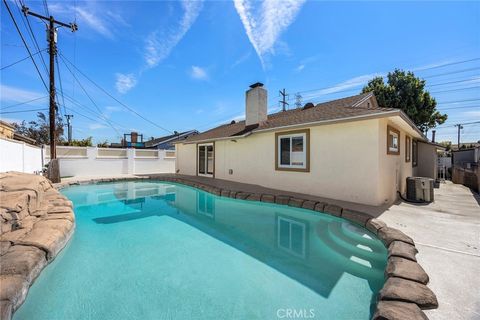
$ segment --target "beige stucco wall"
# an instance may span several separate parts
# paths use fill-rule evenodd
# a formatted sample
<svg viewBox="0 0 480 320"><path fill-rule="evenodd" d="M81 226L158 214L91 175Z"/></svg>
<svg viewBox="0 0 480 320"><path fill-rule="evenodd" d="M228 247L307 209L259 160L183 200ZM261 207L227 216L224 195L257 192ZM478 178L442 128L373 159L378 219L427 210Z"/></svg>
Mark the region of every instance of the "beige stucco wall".
<svg viewBox="0 0 480 320"><path fill-rule="evenodd" d="M176 154L175 169L177 173L188 175L196 175L196 144L176 144Z"/></svg>
<svg viewBox="0 0 480 320"><path fill-rule="evenodd" d="M281 190L310 194L335 199L373 205L380 205L394 202L397 198L397 190L405 192L407 177L412 176L412 162L405 162L405 138L407 134L413 139L420 136L404 121L399 116L387 118L366 120L310 127L310 172L275 171L275 132L256 133L244 138L234 140L220 140L215 142L215 178L230 180L260 185ZM196 144L177 146L177 168L179 174L196 175ZM387 124L400 131L400 155L387 155ZM419 156L418 161L431 161ZM233 169L233 174L229 174L229 169Z"/></svg>
<svg viewBox="0 0 480 320"><path fill-rule="evenodd" d="M379 120L379 141L380 145L379 160L380 165L379 168L380 172L379 191L384 203L392 203L397 197L397 190L402 192L402 195L406 190L406 178L412 176L412 161L408 162L405 161L406 145L405 146L406 135L410 136L410 144L413 139L411 129L404 122L399 119L393 118L384 118ZM400 154L398 155L387 154L387 127L388 125L400 131L400 139L399 143L400 149Z"/></svg>
<svg viewBox="0 0 480 320"><path fill-rule="evenodd" d="M244 139L215 141L215 178L251 183L282 190L311 194L336 199L378 205L384 202L378 187L379 175L379 150L378 146L379 126L378 120L374 119L347 123L310 127L310 172L291 172L275 170L275 132L256 133ZM180 174L195 174L195 145L179 145L177 153L177 166ZM233 169L233 174L229 175L229 169Z"/></svg>

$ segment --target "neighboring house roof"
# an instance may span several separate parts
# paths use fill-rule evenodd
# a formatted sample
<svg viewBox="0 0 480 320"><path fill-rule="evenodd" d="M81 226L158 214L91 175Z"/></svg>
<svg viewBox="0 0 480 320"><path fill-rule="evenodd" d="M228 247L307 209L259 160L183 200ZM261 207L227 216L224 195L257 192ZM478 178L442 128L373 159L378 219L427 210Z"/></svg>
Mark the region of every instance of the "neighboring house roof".
<svg viewBox="0 0 480 320"><path fill-rule="evenodd" d="M320 122L349 121L376 116L389 116L400 115L409 123L414 126L410 119L399 109L378 107L376 103L365 106L364 102L368 101L371 98L375 99L373 93L365 93L359 95L348 97L327 102L320 103L310 108L301 108L283 111L268 115L267 120L259 124L249 126L245 126L245 121L241 121L220 126L194 136L191 136L184 140L185 143L231 138L243 136L256 132L278 128L319 123ZM415 128L419 134L423 136L421 132Z"/></svg>
<svg viewBox="0 0 480 320"><path fill-rule="evenodd" d="M7 128L14 130L15 128L12 124L2 120L0 120L0 125L5 127L9 127Z"/></svg>
<svg viewBox="0 0 480 320"><path fill-rule="evenodd" d="M155 147L162 144L175 142L178 141L183 140L189 136L198 134L198 130L189 130L191 131L187 131L162 137L150 140L145 142L145 148L150 148Z"/></svg>
<svg viewBox="0 0 480 320"><path fill-rule="evenodd" d="M14 140L16 140L24 142L32 145L36 145L37 144L35 139L30 138L20 134L14 133Z"/></svg>
<svg viewBox="0 0 480 320"><path fill-rule="evenodd" d="M436 147L437 149L442 150L446 150L446 147L445 146L435 142L427 141L418 141L422 143L431 145Z"/></svg>

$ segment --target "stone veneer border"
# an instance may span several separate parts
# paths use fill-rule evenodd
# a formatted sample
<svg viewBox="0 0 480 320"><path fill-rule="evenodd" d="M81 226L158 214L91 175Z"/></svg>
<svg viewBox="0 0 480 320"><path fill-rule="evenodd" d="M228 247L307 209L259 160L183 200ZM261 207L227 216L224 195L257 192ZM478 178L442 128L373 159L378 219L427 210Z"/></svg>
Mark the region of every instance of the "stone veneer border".
<svg viewBox="0 0 480 320"><path fill-rule="evenodd" d="M257 201L269 203L275 203L315 211L345 219L367 229L378 237L388 250L387 266L385 272L385 282L377 297L377 304L372 319L409 320L428 319L422 309L434 309L438 307L438 302L436 296L426 285L429 280L428 275L416 260L415 256L418 251L413 240L401 231L387 226L383 221L372 217L366 213L322 202L285 195L260 194L219 188L205 183L191 180L185 177L159 176L140 176L138 177L126 177L93 179L85 181L76 181L56 184L55 188L60 189L68 186L111 182L145 180L173 182L182 184L200 189L218 196L251 201Z"/></svg>

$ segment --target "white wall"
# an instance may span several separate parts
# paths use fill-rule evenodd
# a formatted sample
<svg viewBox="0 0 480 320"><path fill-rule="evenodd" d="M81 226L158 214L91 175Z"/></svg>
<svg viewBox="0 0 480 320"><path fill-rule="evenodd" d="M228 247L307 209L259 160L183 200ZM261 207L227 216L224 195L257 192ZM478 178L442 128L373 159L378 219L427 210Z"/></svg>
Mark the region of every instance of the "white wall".
<svg viewBox="0 0 480 320"><path fill-rule="evenodd" d="M0 138L0 172L15 171L29 173L34 173L42 170L42 149L38 147L30 145L20 141Z"/></svg>
<svg viewBox="0 0 480 320"><path fill-rule="evenodd" d="M62 177L69 176L107 176L125 174L143 174L166 173L174 173L175 169L175 156L171 154L173 151L161 150L141 150L141 156L136 156L136 149L114 149L91 147L70 147L60 146L56 148L60 166L60 174ZM99 157L99 150L101 155Z"/></svg>

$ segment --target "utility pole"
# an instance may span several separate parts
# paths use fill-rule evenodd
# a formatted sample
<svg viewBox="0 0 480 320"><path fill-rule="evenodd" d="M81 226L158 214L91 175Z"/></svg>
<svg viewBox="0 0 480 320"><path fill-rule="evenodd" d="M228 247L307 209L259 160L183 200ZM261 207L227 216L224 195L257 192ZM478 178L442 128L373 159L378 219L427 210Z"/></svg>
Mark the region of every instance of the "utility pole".
<svg viewBox="0 0 480 320"><path fill-rule="evenodd" d="M57 53L57 31L56 25L69 28L74 32L78 30L77 24L73 23L68 24L55 20L53 16L47 17L30 11L28 7L22 5L22 11L25 16L30 15L48 22L48 26L47 30L48 34L49 52L50 61L49 82L49 90L50 100L49 104L50 146L50 160L56 159L56 122L56 112L54 68L55 56Z"/></svg>
<svg viewBox="0 0 480 320"><path fill-rule="evenodd" d="M457 147L459 151L460 149L460 139L461 129L463 129L463 128L462 124L457 124L454 126L458 127L457 140Z"/></svg>
<svg viewBox="0 0 480 320"><path fill-rule="evenodd" d="M282 96L282 100L280 101L279 101L282 105L282 111L286 111L286 106L287 106L290 104L286 102L286 98L288 95L286 92L285 87L283 90L279 91L280 95Z"/></svg>
<svg viewBox="0 0 480 320"><path fill-rule="evenodd" d="M65 114L65 116L67 120L68 136L68 141L69 145L71 144L72 140L72 131L71 120L69 119L73 118L73 115L67 114Z"/></svg>

